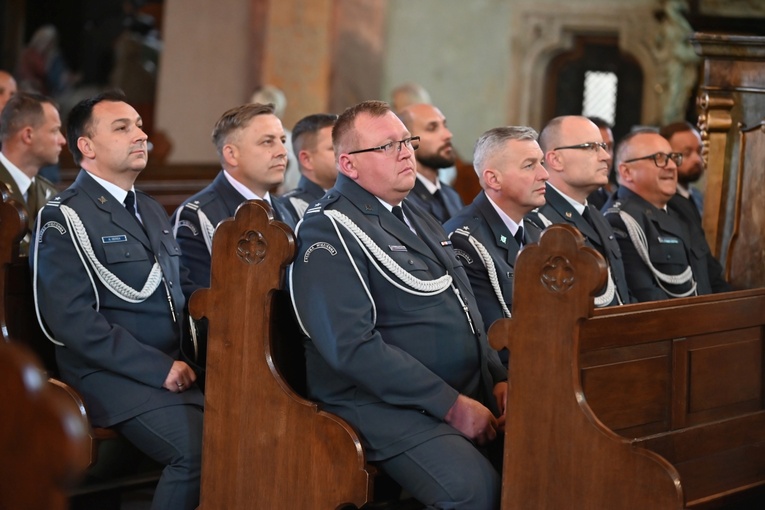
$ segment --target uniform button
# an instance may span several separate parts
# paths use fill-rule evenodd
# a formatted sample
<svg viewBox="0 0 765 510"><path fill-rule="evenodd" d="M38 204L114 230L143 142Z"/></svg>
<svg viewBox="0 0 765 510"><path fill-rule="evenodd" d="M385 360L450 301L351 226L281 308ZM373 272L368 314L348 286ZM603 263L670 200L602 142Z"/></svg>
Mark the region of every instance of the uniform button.
<svg viewBox="0 0 765 510"><path fill-rule="evenodd" d="M171 288L173 287L173 283L171 280L169 283L169 287Z"/></svg>
<svg viewBox="0 0 765 510"><path fill-rule="evenodd" d="M666 257L668 261L669 260L671 259L671 255L667 255Z"/></svg>
<svg viewBox="0 0 765 510"><path fill-rule="evenodd" d="M125 255L125 256L129 258L131 256L130 252L126 252Z"/></svg>
<svg viewBox="0 0 765 510"><path fill-rule="evenodd" d="M410 259L409 261L408 259L408 264L410 265L414 265L414 261Z"/></svg>

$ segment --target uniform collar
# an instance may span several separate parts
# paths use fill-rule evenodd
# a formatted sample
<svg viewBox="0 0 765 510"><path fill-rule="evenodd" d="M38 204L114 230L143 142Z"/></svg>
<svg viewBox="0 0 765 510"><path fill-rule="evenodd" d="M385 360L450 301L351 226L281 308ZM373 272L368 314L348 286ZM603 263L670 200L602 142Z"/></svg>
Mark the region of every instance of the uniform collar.
<svg viewBox="0 0 765 510"><path fill-rule="evenodd" d="M85 170L94 180L109 192L119 203L124 204L124 202L128 192L115 184L91 173ZM135 188L131 186L131 191L135 192ZM136 200L136 211L138 206Z"/></svg>
<svg viewBox="0 0 765 510"><path fill-rule="evenodd" d="M547 184L554 190L564 199L581 215L582 215L584 211L586 206L586 201L585 204L580 203L567 195L553 185L548 181Z"/></svg>
<svg viewBox="0 0 765 510"><path fill-rule="evenodd" d="M0 161L6 168L18 187L21 194L26 197L28 191L32 184L33 180L8 159L1 151L0 154Z"/></svg>
<svg viewBox="0 0 765 510"><path fill-rule="evenodd" d="M268 191L262 198L253 192L248 188L240 182L234 178L225 170L222 171L225 177L231 185L236 190L247 200L263 200L267 202L271 205L271 199L270 194Z"/></svg>
<svg viewBox="0 0 765 510"><path fill-rule="evenodd" d="M488 202L494 209L497 213L500 218L514 237L519 228L523 226L523 218L519 224L513 221L488 195L484 193L486 198Z"/></svg>

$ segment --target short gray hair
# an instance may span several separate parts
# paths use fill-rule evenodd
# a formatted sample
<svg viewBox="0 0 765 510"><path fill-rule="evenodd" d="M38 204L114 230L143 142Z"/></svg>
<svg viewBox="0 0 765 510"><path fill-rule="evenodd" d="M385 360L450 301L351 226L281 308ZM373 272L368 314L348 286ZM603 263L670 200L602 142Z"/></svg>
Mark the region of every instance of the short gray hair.
<svg viewBox="0 0 765 510"><path fill-rule="evenodd" d="M539 135L533 128L525 126L504 126L491 129L482 134L477 141L474 149L473 162L475 170L480 178L483 171L492 157L499 151L503 149L506 142L510 140L522 140L537 141Z"/></svg>

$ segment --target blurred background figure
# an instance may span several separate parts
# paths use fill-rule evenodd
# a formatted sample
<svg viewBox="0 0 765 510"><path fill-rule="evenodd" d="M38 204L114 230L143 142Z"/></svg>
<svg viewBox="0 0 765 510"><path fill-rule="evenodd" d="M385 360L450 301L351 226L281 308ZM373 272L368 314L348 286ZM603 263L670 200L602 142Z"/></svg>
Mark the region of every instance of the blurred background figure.
<svg viewBox="0 0 765 510"><path fill-rule="evenodd" d="M677 168L677 194L689 201L693 204L697 218L700 222L703 209L703 195L698 189L690 184L697 183L704 173L704 162L701 154L702 144L701 137L697 129L690 123L686 121L681 121L664 126L660 129L660 133L670 144L674 152L680 152L683 156L682 162Z"/></svg>
<svg viewBox="0 0 765 510"><path fill-rule="evenodd" d="M28 44L21 53L18 72L20 88L25 91L35 92L58 99L67 92L76 84L78 77L69 70L61 52L59 45L58 30L52 25L44 25L35 31Z"/></svg>
<svg viewBox="0 0 765 510"><path fill-rule="evenodd" d="M608 177L608 183L600 187L588 196L587 201L600 210L610 196L616 191L618 184L616 172L613 165L614 147L614 138L611 125L605 120L600 117L592 116L587 118L598 127L603 141L606 145L606 149L611 159Z"/></svg>
<svg viewBox="0 0 765 510"><path fill-rule="evenodd" d="M0 113L7 102L17 91L17 84L13 76L9 73L3 70L0 70Z"/></svg>
<svg viewBox="0 0 765 510"><path fill-rule="evenodd" d="M421 103L428 104L432 103L430 95L422 85L412 82L408 82L397 86L391 91L391 106L394 112L398 113L406 107L411 105Z"/></svg>

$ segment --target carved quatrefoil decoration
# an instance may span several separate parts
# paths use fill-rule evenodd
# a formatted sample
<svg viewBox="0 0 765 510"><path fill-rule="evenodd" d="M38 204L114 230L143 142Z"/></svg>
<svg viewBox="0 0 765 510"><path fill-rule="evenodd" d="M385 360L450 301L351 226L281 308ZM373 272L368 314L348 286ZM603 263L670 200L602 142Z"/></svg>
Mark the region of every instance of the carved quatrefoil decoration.
<svg viewBox="0 0 765 510"><path fill-rule="evenodd" d="M574 272L569 260L563 257L558 256L549 259L542 271L541 278L542 283L548 290L559 293L567 292L573 285L575 280Z"/></svg>
<svg viewBox="0 0 765 510"><path fill-rule="evenodd" d="M267 243L261 232L257 231L247 231L237 245L237 256L246 263L251 264L259 264L264 260L267 250Z"/></svg>

